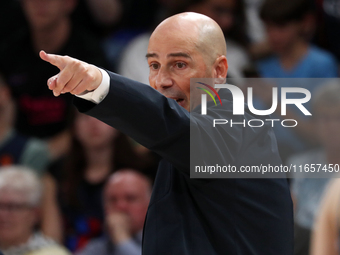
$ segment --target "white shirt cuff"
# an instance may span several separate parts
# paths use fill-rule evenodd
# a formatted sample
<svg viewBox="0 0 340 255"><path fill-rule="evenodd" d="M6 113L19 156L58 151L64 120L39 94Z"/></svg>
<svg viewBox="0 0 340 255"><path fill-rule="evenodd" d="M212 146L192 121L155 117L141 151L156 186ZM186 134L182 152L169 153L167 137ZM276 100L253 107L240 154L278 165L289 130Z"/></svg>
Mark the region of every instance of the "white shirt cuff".
<svg viewBox="0 0 340 255"><path fill-rule="evenodd" d="M98 88L90 92L86 91L80 94L76 95L78 97L92 102L96 104L99 104L100 102L104 100L104 99L107 95L109 91L110 83L110 78L107 72L104 70L100 68L97 68L101 71L102 75L102 79L101 83L98 87Z"/></svg>

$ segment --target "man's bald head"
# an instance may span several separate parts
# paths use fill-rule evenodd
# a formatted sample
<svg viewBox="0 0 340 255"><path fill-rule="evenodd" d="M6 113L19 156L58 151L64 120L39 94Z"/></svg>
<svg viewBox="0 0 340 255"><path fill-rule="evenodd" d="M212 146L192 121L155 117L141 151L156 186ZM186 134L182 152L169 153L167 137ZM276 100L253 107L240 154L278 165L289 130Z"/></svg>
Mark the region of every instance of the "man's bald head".
<svg viewBox="0 0 340 255"><path fill-rule="evenodd" d="M125 168L127 169L122 169L112 174L109 178L107 182L106 186L114 185L118 183L122 183L125 185L131 185L131 187L136 187L140 188L140 191L145 191L146 195L151 193L152 185L151 181L148 177L137 171L133 169L131 169Z"/></svg>
<svg viewBox="0 0 340 255"><path fill-rule="evenodd" d="M122 169L110 175L104 190L104 200L105 212L107 217L112 214L117 212L122 213L128 216L132 233L135 234L142 229L150 199L152 186L151 181L144 175L132 169Z"/></svg>
<svg viewBox="0 0 340 255"><path fill-rule="evenodd" d="M222 55L226 56L226 44L223 32L217 23L212 19L207 16L200 14L192 12L185 12L170 17L166 19L158 25L151 36L150 41L153 37L160 36L171 36L172 33L178 33L183 34L183 39L189 41L194 44L197 49L201 52L204 58L206 64L213 64L217 57L222 56ZM169 43L171 43L171 38L169 38Z"/></svg>

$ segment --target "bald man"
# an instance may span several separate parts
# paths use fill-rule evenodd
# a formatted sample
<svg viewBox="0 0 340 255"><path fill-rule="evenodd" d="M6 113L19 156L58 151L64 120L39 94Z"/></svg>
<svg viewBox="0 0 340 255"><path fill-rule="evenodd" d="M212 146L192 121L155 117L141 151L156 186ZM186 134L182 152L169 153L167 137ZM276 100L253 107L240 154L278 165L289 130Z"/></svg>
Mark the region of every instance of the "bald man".
<svg viewBox="0 0 340 255"><path fill-rule="evenodd" d="M114 173L109 177L104 189L103 197L105 213L106 229L107 236L96 239L92 241L80 252L76 254L79 255L141 255L141 250L142 232L146 213L150 199L152 186L150 180L142 174L132 169L121 169Z"/></svg>
<svg viewBox="0 0 340 255"><path fill-rule="evenodd" d="M249 255L285 255L292 254L293 235L292 204L286 179L190 179L190 125L210 142L211 152L221 155L222 164L244 164L253 162L267 164L281 163L277 150L275 138L270 127L244 129L239 125L232 128L222 127L215 130L212 125L204 124L209 116L200 114L197 98L192 94L190 99L190 78L215 78L222 81L226 78L228 67L225 41L221 29L211 18L195 13L184 13L170 17L163 21L152 34L146 56L150 67L149 81L150 87L69 57L40 53L42 59L60 68L60 73L48 80L48 86L56 96L68 92L77 96L74 101L79 110L97 118L122 131L146 147L156 152L162 157L156 177L144 227L143 244L143 254L150 255ZM231 118L232 100L230 96L222 100L223 104L211 107L208 112L219 118ZM203 154L205 147L197 141L197 147L202 148L199 152ZM248 110L243 117L251 118ZM228 92L220 90L220 96Z"/></svg>

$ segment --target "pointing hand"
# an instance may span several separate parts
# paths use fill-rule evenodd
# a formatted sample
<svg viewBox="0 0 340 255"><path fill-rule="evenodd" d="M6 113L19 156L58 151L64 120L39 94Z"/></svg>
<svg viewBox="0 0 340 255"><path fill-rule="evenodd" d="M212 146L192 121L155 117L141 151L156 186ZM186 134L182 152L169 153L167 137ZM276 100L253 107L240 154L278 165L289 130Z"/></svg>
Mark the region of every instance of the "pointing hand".
<svg viewBox="0 0 340 255"><path fill-rule="evenodd" d="M52 77L47 82L49 89L53 91L54 96L58 96L65 93L69 92L74 95L78 95L84 92L92 91L96 89L100 84L102 80L102 75L100 70L95 66L68 56L63 56L52 54L48 54L44 51L40 51L40 58L59 68L60 70L59 74Z"/></svg>

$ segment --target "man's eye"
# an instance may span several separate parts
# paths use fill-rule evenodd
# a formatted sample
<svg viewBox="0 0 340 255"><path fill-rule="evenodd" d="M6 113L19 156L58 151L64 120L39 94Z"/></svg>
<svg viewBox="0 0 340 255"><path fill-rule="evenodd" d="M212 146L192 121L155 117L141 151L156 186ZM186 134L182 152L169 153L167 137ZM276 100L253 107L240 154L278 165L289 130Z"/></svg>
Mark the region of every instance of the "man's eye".
<svg viewBox="0 0 340 255"><path fill-rule="evenodd" d="M151 63L153 64L150 64L150 68L154 70L157 70L159 67L159 65L155 63Z"/></svg>
<svg viewBox="0 0 340 255"><path fill-rule="evenodd" d="M186 67L186 64L182 62L177 62L176 65L177 68L182 69Z"/></svg>

